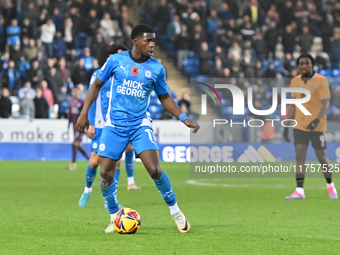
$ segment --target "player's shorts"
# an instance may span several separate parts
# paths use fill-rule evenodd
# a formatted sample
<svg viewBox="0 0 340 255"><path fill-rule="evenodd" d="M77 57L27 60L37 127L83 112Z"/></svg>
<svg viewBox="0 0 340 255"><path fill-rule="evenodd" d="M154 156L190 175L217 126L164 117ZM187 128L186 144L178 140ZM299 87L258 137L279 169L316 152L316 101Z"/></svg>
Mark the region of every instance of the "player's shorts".
<svg viewBox="0 0 340 255"><path fill-rule="evenodd" d="M131 142L137 155L144 151L149 150L158 150L158 146L155 140L153 133L153 129L148 126L142 126L136 129L122 129L115 127L105 126L103 129L99 147L98 155L116 160L120 159L125 149L129 142Z"/></svg>
<svg viewBox="0 0 340 255"><path fill-rule="evenodd" d="M327 148L326 139L324 132L319 132L303 131L298 129L294 129L294 134L293 132L294 138L294 144L304 144L308 145L311 140L312 147L317 150L323 150Z"/></svg>
<svg viewBox="0 0 340 255"><path fill-rule="evenodd" d="M98 153L98 148L100 143L100 139L102 134L102 128L95 128L95 134L91 141L91 151L97 153Z"/></svg>
<svg viewBox="0 0 340 255"><path fill-rule="evenodd" d="M76 130L74 126L73 130L74 128L74 140L80 142L82 142L82 140L84 133L82 133Z"/></svg>

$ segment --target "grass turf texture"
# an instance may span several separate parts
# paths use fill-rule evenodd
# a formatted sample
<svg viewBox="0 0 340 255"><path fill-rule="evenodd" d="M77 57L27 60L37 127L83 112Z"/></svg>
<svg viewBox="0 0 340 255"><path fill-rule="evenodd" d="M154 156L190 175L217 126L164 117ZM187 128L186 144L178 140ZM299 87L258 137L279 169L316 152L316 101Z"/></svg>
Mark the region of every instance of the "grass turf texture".
<svg viewBox="0 0 340 255"><path fill-rule="evenodd" d="M141 214L142 226L136 235L102 234L109 222L108 212L103 208L104 203L98 187L99 177L96 178L91 198L86 209L78 208L78 202L85 184L86 161L78 162L76 171L65 171L68 162L56 161L0 161L1 176L0 181L0 214L1 218L0 229L0 254L209 254L333 254L340 250L340 242L339 200L329 200L324 179L306 179L305 186L306 200L284 200L284 196L292 193L296 182L292 179L195 179L194 184L189 184L189 164L161 163L162 168L169 174L180 207L188 218L192 227L191 232L187 234L179 233L166 205L162 199L153 182L139 162L135 164L135 182L143 188L139 191L126 191L126 174L122 166L118 196L120 204L136 209ZM340 189L340 181L335 178L335 182Z"/></svg>

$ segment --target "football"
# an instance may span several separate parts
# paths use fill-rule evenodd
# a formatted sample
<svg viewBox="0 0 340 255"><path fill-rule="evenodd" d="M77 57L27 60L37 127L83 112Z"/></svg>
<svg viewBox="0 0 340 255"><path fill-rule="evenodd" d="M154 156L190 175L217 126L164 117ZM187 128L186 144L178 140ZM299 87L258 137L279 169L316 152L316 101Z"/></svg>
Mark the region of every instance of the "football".
<svg viewBox="0 0 340 255"><path fill-rule="evenodd" d="M136 210L129 208L123 208L118 211L115 216L113 220L113 224L116 231L121 234L133 234L137 232L140 228L141 224L141 219L139 214Z"/></svg>

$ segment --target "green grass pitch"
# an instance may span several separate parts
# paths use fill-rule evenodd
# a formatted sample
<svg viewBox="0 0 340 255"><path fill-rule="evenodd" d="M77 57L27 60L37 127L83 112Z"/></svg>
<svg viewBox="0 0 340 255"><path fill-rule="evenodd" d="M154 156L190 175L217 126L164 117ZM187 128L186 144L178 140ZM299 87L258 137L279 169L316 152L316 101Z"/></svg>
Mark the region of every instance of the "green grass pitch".
<svg viewBox="0 0 340 255"><path fill-rule="evenodd" d="M306 179L305 184L306 200L294 201L284 200L284 196L289 194L296 188L294 179L190 179L189 164L169 163L161 163L162 168L169 174L180 207L190 221L192 228L190 233L186 234L179 233L166 205L162 199L153 182L139 162L135 164L135 182L143 188L139 191L126 191L126 174L122 166L118 197L120 204L136 209L141 215L142 223L140 231L134 235L102 234L101 231L106 228L109 221L108 211L103 208L104 203L98 187L99 177L95 179L94 189L88 207L84 209L78 208L78 202L85 184L86 161L80 161L76 171L65 171L68 162L58 161L0 161L0 254L163 254L337 254L340 250L340 211L339 200L329 200L324 179ZM335 182L340 188L340 180L335 178Z"/></svg>

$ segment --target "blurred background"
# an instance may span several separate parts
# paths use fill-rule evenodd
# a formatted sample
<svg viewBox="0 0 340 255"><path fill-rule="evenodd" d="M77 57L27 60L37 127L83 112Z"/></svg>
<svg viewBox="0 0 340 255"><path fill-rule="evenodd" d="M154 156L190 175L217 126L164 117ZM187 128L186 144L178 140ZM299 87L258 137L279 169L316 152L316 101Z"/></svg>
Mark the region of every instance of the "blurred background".
<svg viewBox="0 0 340 255"><path fill-rule="evenodd" d="M272 86L280 87L289 85L291 78L297 75L296 60L301 53L310 53L316 60L315 71L327 77L330 85L331 95L331 105L327 113L328 125L327 142L340 143L340 133L338 129L340 114L340 2L333 0L156 0L0 0L0 52L1 56L0 89L0 140L4 149L5 143L30 142L45 142L63 143L70 142L72 134L66 133L66 122L57 120L67 118L67 108L73 86L81 87L81 97L85 99L91 74L106 61L106 48L113 43L121 43L132 49L130 34L134 24L143 23L151 25L155 30L157 37L157 43L154 57L164 64L167 72L167 81L172 94L182 111L199 120L200 98L190 91L190 78L202 79L209 78L226 78L233 84L243 90L252 87L254 95L253 104L258 109L266 109L272 105ZM171 130L165 121L174 119L161 105L155 93L151 93L149 110L154 120L159 120L164 122L155 122L155 131L160 144L189 144L189 134L182 130L181 122ZM224 128L214 140L225 143L278 143L282 143L281 126L251 129L243 128L233 131ZM208 101L208 112L214 114L216 118L231 119L232 98L224 95L223 107L215 108L212 100ZM278 108L270 118L284 118ZM246 112L245 119L258 118ZM36 140L40 136L45 137L43 141ZM55 131L56 127L62 131Z"/></svg>

